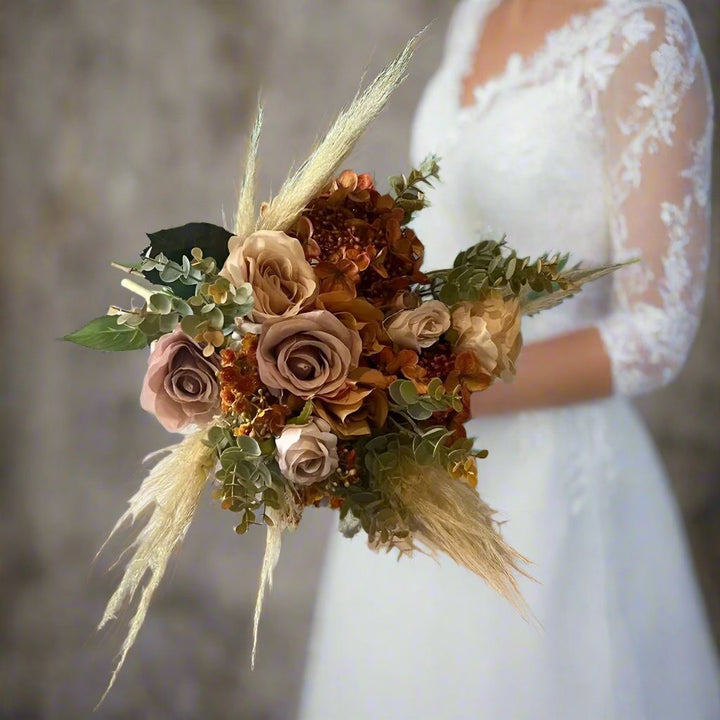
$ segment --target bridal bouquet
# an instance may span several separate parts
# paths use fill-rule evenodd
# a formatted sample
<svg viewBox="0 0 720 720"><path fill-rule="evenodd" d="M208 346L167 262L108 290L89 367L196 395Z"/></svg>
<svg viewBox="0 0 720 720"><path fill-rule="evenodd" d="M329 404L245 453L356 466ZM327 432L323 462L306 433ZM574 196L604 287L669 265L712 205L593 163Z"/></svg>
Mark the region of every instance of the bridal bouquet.
<svg viewBox="0 0 720 720"><path fill-rule="evenodd" d="M266 526L267 540L254 623L255 640L264 592L278 559L283 531L296 527L309 507L327 506L338 512L343 534L365 533L372 549L444 552L519 605L521 601L514 578L525 559L503 541L489 508L477 494L477 459L485 456L464 433L472 393L484 390L497 380L512 380L521 346L521 317L553 306L612 268L566 269L567 257L520 258L503 242L485 238L456 257L452 268L423 272L423 243L408 224L427 205L422 188L438 177L438 161L432 156L406 176L390 177L390 193L380 192L370 174L338 169L351 148L403 78L416 38L342 114L301 168L287 179L276 196L256 210L254 198L255 165L262 111L253 129L233 230L199 222L153 233L137 264L118 267L130 275L122 284L143 299L141 306L115 307L65 339L100 351L151 348L140 403L169 431L185 435L181 442L165 449L114 528L151 510L100 626L111 620L146 578L110 687L136 637L171 554L184 537L204 489L210 484L221 508L235 514L236 532L243 534L254 526Z"/></svg>

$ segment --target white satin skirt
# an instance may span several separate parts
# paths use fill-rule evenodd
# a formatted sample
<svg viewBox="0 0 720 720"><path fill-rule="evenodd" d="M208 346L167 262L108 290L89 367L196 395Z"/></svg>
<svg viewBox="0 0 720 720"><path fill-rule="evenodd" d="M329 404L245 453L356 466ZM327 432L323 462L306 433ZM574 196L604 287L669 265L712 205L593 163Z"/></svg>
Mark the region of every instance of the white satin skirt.
<svg viewBox="0 0 720 720"><path fill-rule="evenodd" d="M695 579L681 521L660 460L642 422L626 399L613 398L595 403L473 421L467 430L491 455L479 465L479 492L499 512L505 538L534 564L528 569L538 582L522 579L521 588L538 622L528 622L471 573L443 557L436 560L421 555L408 559L369 551L362 534L349 541L334 531L329 543L316 609L300 709L301 720L463 720L467 719L558 720L718 720L720 716L720 676L715 649Z"/></svg>

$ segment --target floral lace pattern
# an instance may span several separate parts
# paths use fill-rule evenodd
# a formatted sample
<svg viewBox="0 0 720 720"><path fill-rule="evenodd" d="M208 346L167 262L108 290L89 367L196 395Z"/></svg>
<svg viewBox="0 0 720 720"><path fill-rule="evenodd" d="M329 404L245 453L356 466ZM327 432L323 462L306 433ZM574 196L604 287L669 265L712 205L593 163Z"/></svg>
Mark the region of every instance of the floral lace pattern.
<svg viewBox="0 0 720 720"><path fill-rule="evenodd" d="M669 382L682 367L698 326L707 262L712 121L712 100L706 71L693 31L684 13L672 4L655 2L638 11L652 30L647 37L627 51L624 59L609 82L602 108L607 128L607 157L613 246L617 256L624 259L634 255L641 259L641 265L615 279L614 312L600 321L599 328L611 359L616 390L628 394L642 393Z"/></svg>
<svg viewBox="0 0 720 720"><path fill-rule="evenodd" d="M564 26L548 34L542 47L529 57L511 56L504 72L475 89L473 105L459 106L463 79L467 74L484 21L500 0L467 0L459 5L449 31L445 60L416 117L413 158L432 150L443 158L443 180L456 188L431 198L438 217L457 226L483 223L509 233L516 247L528 237L527 254L556 247L571 250L590 261L623 261L638 257L641 262L617 273L603 294L594 290L546 315L554 333L592 324L597 326L610 357L615 392L631 395L649 391L670 381L682 366L698 325L708 259L713 104L707 70L685 8L679 0L608 0L587 12L572 16ZM477 196L457 202L457 184L476 187ZM544 118L555 114L555 128ZM602 203L593 205L594 198L603 195ZM546 327L539 337L552 334Z"/></svg>

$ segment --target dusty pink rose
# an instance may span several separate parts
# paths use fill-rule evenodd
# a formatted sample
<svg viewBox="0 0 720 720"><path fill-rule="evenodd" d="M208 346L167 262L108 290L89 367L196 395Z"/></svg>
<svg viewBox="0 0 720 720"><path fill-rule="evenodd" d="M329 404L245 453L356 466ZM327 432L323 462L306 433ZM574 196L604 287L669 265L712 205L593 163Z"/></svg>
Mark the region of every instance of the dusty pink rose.
<svg viewBox="0 0 720 720"><path fill-rule="evenodd" d="M294 316L311 304L317 293L317 283L314 271L306 260L300 241L280 231L264 231L256 232L243 239L238 237L231 238L228 244L230 253L220 273L237 286L247 282L252 286L254 299L252 318L255 322L264 322L270 319Z"/></svg>
<svg viewBox="0 0 720 720"><path fill-rule="evenodd" d="M303 399L332 396L344 387L349 370L357 366L362 348L362 341L357 331L347 328L337 317L327 310L316 310L293 317L276 321L265 326L259 340L257 351L258 370L261 380L275 393L286 390Z"/></svg>
<svg viewBox="0 0 720 720"><path fill-rule="evenodd" d="M450 328L451 323L450 312L445 304L436 300L425 302L413 310L404 310L391 317L387 323L386 330L389 337L401 348L412 349L419 351L432 345Z"/></svg>
<svg viewBox="0 0 720 720"><path fill-rule="evenodd" d="M166 430L177 433L189 424L201 425L209 423L219 410L219 387L216 375L219 365L215 357L204 357L201 347L178 328L172 333L163 336L157 341L151 354L140 397L141 406L147 411L154 414Z"/></svg>
<svg viewBox="0 0 720 720"><path fill-rule="evenodd" d="M337 444L338 439L330 430L330 424L319 418L314 418L308 424L301 426L286 426L276 441L276 455L279 467L283 475L290 481L300 485L309 485L324 479L336 470L338 466Z"/></svg>

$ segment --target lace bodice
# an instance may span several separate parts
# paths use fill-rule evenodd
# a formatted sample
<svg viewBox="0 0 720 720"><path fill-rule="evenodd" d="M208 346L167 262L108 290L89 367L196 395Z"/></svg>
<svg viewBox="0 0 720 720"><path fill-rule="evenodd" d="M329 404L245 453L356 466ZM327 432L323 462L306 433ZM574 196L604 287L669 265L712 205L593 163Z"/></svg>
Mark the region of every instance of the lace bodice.
<svg viewBox="0 0 720 720"><path fill-rule="evenodd" d="M698 325L709 251L710 175L713 106L707 70L686 10L679 0L610 0L584 14L574 15L562 28L547 35L544 45L527 59L513 54L503 74L475 89L473 106L460 107L462 77L467 73L484 20L500 0L466 0L457 6L448 34L443 62L426 90L414 123L411 154L415 163L431 151L440 155L442 182L428 195L433 207L418 216L414 226L425 244L428 267L447 266L457 252L488 230L507 234L509 243L523 255L566 250L589 264L638 258L642 261L588 288L575 299L526 322L525 336L530 341L588 326L597 326L611 360L615 391L627 394L639 394L669 382L682 366Z"/></svg>

